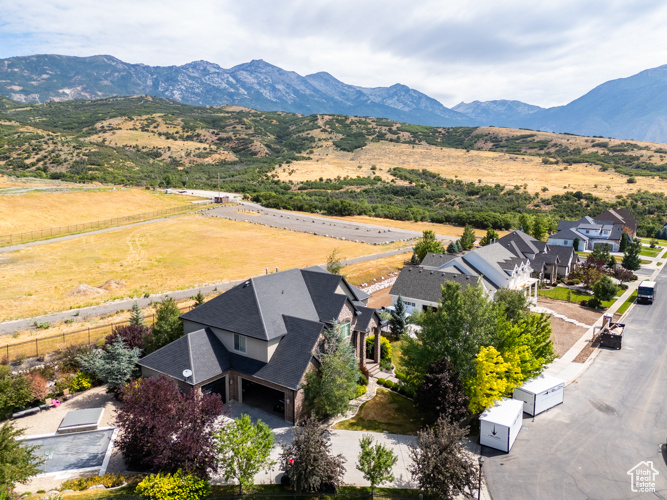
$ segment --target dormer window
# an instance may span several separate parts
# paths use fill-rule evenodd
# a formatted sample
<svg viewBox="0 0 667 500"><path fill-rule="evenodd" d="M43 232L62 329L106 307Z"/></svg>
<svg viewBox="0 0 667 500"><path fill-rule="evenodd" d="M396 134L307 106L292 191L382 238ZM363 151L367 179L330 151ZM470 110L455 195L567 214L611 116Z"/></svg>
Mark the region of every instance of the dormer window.
<svg viewBox="0 0 667 500"><path fill-rule="evenodd" d="M350 337L351 329L350 321L346 321L340 324L340 330L343 338L347 338Z"/></svg>
<svg viewBox="0 0 667 500"><path fill-rule="evenodd" d="M240 352L245 353L246 351L246 340L244 336L238 334L234 334L234 350Z"/></svg>

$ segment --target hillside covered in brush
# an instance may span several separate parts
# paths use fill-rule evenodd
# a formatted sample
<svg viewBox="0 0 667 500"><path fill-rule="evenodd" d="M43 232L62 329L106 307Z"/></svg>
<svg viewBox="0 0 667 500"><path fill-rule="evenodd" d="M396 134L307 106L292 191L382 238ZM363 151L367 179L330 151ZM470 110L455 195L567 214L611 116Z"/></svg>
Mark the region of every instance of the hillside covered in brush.
<svg viewBox="0 0 667 500"><path fill-rule="evenodd" d="M430 220L436 222L470 223L478 227L511 228L520 212L548 212L553 218L581 216L615 206L629 206L638 215L644 235L661 225L667 208L663 195L647 191L663 191L667 170L667 150L656 144L487 127L463 127L447 128L405 124L383 119L327 115L302 115L279 112L262 112L240 107L194 107L159 98L138 96L28 105L0 98L0 171L9 175L46 177L73 181L165 187L213 188L220 182L223 190L241 192L268 206L344 215L361 214L400 219ZM488 170L479 169L486 161Z"/></svg>

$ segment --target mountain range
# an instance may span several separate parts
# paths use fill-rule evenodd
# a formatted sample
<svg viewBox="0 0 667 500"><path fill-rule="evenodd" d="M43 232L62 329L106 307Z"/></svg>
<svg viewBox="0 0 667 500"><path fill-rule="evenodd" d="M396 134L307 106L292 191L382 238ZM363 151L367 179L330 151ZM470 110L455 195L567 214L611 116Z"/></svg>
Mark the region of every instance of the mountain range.
<svg viewBox="0 0 667 500"><path fill-rule="evenodd" d="M201 106L238 105L264 111L283 111L304 114L336 114L379 117L409 123L437 126L463 126L492 125L667 143L667 65L644 71L633 76L604 83L569 104L545 109L518 101L500 100L481 102L461 103L450 109L425 94L401 84L375 88L348 85L323 72L302 76L257 59L228 69L206 61L197 61L180 66L153 66L127 63L108 55L81 57L54 55L33 55L0 60L0 94L20 102L39 102L102 98L110 96L144 94L172 99L187 104Z"/></svg>

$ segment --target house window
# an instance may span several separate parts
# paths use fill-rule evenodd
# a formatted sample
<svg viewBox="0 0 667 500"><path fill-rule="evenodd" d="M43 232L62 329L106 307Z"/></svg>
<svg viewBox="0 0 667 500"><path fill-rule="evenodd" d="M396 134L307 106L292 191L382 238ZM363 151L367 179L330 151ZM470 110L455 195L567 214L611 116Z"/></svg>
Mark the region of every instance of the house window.
<svg viewBox="0 0 667 500"><path fill-rule="evenodd" d="M350 335L350 322L348 321L344 321L346 322L341 323L340 328L343 338L348 338Z"/></svg>
<svg viewBox="0 0 667 500"><path fill-rule="evenodd" d="M234 350L245 353L246 351L246 341L245 337L237 334L234 334Z"/></svg>

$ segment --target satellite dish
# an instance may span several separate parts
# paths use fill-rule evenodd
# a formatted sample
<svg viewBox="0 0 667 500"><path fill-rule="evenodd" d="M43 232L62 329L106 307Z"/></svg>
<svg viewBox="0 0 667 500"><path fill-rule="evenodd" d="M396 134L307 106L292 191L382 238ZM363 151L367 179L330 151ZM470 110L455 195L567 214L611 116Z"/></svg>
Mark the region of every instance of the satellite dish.
<svg viewBox="0 0 667 500"><path fill-rule="evenodd" d="M183 372L183 377L187 379L188 378L191 376L192 376L193 372L189 369L185 369Z"/></svg>

